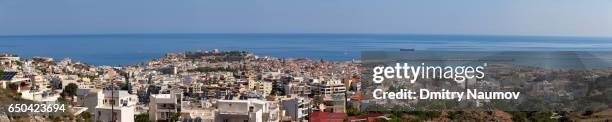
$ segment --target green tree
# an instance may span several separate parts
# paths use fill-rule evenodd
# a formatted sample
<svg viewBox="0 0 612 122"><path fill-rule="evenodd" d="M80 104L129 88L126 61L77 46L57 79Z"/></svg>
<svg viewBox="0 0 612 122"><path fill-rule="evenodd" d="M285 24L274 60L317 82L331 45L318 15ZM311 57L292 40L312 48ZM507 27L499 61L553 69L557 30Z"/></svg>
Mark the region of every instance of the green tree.
<svg viewBox="0 0 612 122"><path fill-rule="evenodd" d="M392 114L391 115L390 114L388 118L390 118L389 122L402 122L402 118L401 120L400 117L396 116L398 115Z"/></svg>
<svg viewBox="0 0 612 122"><path fill-rule="evenodd" d="M0 80L3 80L4 76L3 78L4 71L4 68L2 67L0 67Z"/></svg>
<svg viewBox="0 0 612 122"><path fill-rule="evenodd" d="M272 87L272 92L271 94L283 96L283 95L287 95L286 94L284 90L282 85L278 82L273 82Z"/></svg>
<svg viewBox="0 0 612 122"><path fill-rule="evenodd" d="M552 116L552 112L534 112L536 113L532 113L531 120L531 121L538 122L554 122L555 120L549 117Z"/></svg>
<svg viewBox="0 0 612 122"><path fill-rule="evenodd" d="M131 94L131 89L130 78L128 74L129 73L122 73L123 76L125 80L125 83L121 84L121 90L127 90L129 94L130 92Z"/></svg>
<svg viewBox="0 0 612 122"><path fill-rule="evenodd" d="M78 89L78 85L74 84L75 83L71 83L69 84L64 88L63 93L64 95L69 96L75 96Z"/></svg>
<svg viewBox="0 0 612 122"><path fill-rule="evenodd" d="M344 121L342 122L350 122L350 120L346 118L342 120Z"/></svg>
<svg viewBox="0 0 612 122"><path fill-rule="evenodd" d="M348 107L347 110L347 115L351 116L364 115L368 113L364 112L363 112L357 109L352 107Z"/></svg>
<svg viewBox="0 0 612 122"><path fill-rule="evenodd" d="M135 116L135 120L133 121L138 122L150 122L149 118L149 114L147 113L143 113L139 114Z"/></svg>
<svg viewBox="0 0 612 122"><path fill-rule="evenodd" d="M173 122L175 122L179 120L180 118L180 113L175 112L171 112L173 113L170 113L170 120Z"/></svg>
<svg viewBox="0 0 612 122"><path fill-rule="evenodd" d="M66 99L63 97L59 97L56 101L61 104L70 104L70 101Z"/></svg>
<svg viewBox="0 0 612 122"><path fill-rule="evenodd" d="M88 112L84 112L79 115L79 116L83 121L84 122L93 122L92 118L92 114Z"/></svg>

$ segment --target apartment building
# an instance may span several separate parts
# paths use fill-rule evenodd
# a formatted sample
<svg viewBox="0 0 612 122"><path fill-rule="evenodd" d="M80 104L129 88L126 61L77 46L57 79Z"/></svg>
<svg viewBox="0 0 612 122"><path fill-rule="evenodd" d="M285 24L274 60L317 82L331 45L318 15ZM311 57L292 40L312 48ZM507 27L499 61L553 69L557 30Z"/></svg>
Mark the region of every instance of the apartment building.
<svg viewBox="0 0 612 122"><path fill-rule="evenodd" d="M221 100L217 101L217 110L215 113L215 122L275 122L280 121L280 108L278 102L274 101L267 101L255 99L250 99L248 100Z"/></svg>
<svg viewBox="0 0 612 122"><path fill-rule="evenodd" d="M311 99L310 99L306 97L294 97L290 98L286 98L281 100L282 108L285 112L285 116L287 116L290 118L283 118L283 120L297 121L298 122L306 120L308 116L312 111L311 107L312 109Z"/></svg>
<svg viewBox="0 0 612 122"><path fill-rule="evenodd" d="M92 113L94 120L98 121L107 122L130 122L134 120L135 107L138 102L138 99L136 95L130 95L127 91L123 90L108 90L104 91L100 89L78 89L76 97L76 107L85 107L88 109L85 111Z"/></svg>
<svg viewBox="0 0 612 122"><path fill-rule="evenodd" d="M330 80L326 80L320 81L320 83L315 84L314 87L315 101L316 105L320 106L319 109L320 111L329 112L345 112L346 100L346 88L344 85L344 83L339 80L336 80L332 79Z"/></svg>
<svg viewBox="0 0 612 122"><path fill-rule="evenodd" d="M149 119L152 121L168 120L172 118L172 114L180 113L181 111L180 106L181 108L181 96L178 94L169 93L171 94L152 94L149 99L150 100L149 105Z"/></svg>
<svg viewBox="0 0 612 122"><path fill-rule="evenodd" d="M311 95L312 93L312 91L311 86L305 83L293 82L289 82L283 86L284 90L287 95L307 96Z"/></svg>

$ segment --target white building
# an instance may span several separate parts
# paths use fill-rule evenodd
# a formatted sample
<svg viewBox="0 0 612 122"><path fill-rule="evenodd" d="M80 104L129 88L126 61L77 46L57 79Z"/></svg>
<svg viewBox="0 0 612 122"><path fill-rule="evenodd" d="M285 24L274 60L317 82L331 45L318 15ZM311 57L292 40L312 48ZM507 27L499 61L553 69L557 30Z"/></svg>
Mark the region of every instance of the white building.
<svg viewBox="0 0 612 122"><path fill-rule="evenodd" d="M13 64L11 63L16 62L20 60L20 59L21 58L16 55L4 53L3 53L1 54L0 55L0 64L8 65L9 64Z"/></svg>
<svg viewBox="0 0 612 122"><path fill-rule="evenodd" d="M249 80L248 83L248 89L253 91L257 91L262 93L263 97L265 97L271 94L272 92L273 83L271 82L265 81L261 81Z"/></svg>
<svg viewBox="0 0 612 122"><path fill-rule="evenodd" d="M54 93L42 91L27 91L23 92L19 92L21 93L21 98L38 102L49 103L54 103L60 96L60 94L58 93Z"/></svg>
<svg viewBox="0 0 612 122"><path fill-rule="evenodd" d="M182 96L175 94L153 94L150 96L149 109L149 120L153 121L168 120L170 119L173 113L179 113L180 111L180 97Z"/></svg>
<svg viewBox="0 0 612 122"><path fill-rule="evenodd" d="M80 83L76 82L80 79L77 75L55 75L51 77L51 81L54 88L58 88L61 89L65 88L68 84L73 83L78 85Z"/></svg>
<svg viewBox="0 0 612 122"><path fill-rule="evenodd" d="M75 106L88 108L87 111L93 114L96 112L95 109L97 106L103 104L104 95L101 89L86 89L80 88L82 89L78 89L75 98L76 104Z"/></svg>
<svg viewBox="0 0 612 122"><path fill-rule="evenodd" d="M8 88L11 84L15 85L15 90L18 92L24 92L29 91L32 84L29 78L23 78L19 76L16 76L19 74L16 72L4 72L4 74L1 74L0 77L4 77L0 81L3 89L10 89Z"/></svg>
<svg viewBox="0 0 612 122"><path fill-rule="evenodd" d="M310 86L305 83L291 82L283 86L283 88L286 94L290 95L307 96L312 94L311 91L312 91Z"/></svg>
<svg viewBox="0 0 612 122"><path fill-rule="evenodd" d="M130 122L134 121L134 115L136 104L138 103L138 99L136 95L130 95L127 91L121 90L114 91L106 90L108 91L103 91L99 89L79 89L77 92L77 101L76 106L83 107L87 107L86 111L92 113L94 120L98 121L107 122L113 121L120 122Z"/></svg>
<svg viewBox="0 0 612 122"><path fill-rule="evenodd" d="M300 122L306 120L308 116L311 112L312 105L310 99L306 97L294 97L292 98L286 98L281 101L282 105L282 109L285 110L285 115L290 117L289 120L294 121ZM285 117L284 120L286 120Z"/></svg>
<svg viewBox="0 0 612 122"><path fill-rule="evenodd" d="M322 81L319 83L315 85L315 98L317 105L321 106L320 110L327 112L345 112L346 100L346 88L342 82L338 80L329 80L325 81Z"/></svg>
<svg viewBox="0 0 612 122"><path fill-rule="evenodd" d="M210 102L210 100L203 100L199 102L195 102L181 101L183 102L181 106L181 117L183 122L213 122L215 117L214 118L214 113L215 109Z"/></svg>
<svg viewBox="0 0 612 122"><path fill-rule="evenodd" d="M248 100L221 100L217 101L217 110L215 113L215 122L275 122L280 121L280 110L278 102L272 101L266 101L255 99L250 99Z"/></svg>

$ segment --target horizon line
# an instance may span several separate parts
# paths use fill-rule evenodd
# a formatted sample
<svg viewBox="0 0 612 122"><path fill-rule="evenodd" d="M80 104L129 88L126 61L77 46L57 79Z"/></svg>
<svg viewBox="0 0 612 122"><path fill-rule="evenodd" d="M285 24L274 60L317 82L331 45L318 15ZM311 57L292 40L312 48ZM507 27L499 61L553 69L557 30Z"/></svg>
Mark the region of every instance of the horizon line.
<svg viewBox="0 0 612 122"><path fill-rule="evenodd" d="M501 37L550 37L573 38L597 38L612 39L612 36L589 36L567 35L514 35L510 34L506 35L502 34L439 34L417 33L346 33L336 32L330 33L320 32L322 33L316 32L301 32L297 33L293 32L282 33L272 32L214 32L192 33L180 33L166 32L164 33L85 33L63 34L28 34L6 35L0 35L0 38L5 37L49 37L72 36L118 36L141 35L251 35L300 35L298 34L307 35L402 35L425 36L478 36Z"/></svg>

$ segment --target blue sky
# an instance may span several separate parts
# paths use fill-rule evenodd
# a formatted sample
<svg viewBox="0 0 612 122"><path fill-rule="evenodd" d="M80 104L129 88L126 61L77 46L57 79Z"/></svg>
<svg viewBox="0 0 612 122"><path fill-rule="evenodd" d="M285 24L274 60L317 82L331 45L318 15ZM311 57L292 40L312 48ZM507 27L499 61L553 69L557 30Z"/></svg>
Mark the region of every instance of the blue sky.
<svg viewBox="0 0 612 122"><path fill-rule="evenodd" d="M612 36L612 1L608 0L453 0L446 1L440 0L286 0L0 0L0 35L72 34L102 34L125 33L384 33L476 35L533 35L556 36Z"/></svg>

